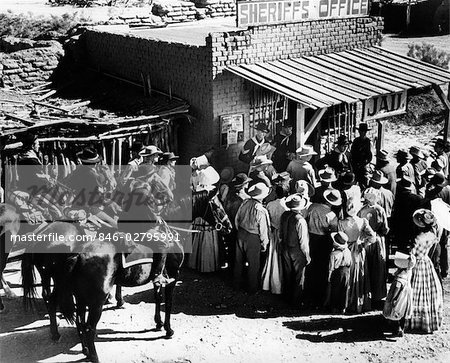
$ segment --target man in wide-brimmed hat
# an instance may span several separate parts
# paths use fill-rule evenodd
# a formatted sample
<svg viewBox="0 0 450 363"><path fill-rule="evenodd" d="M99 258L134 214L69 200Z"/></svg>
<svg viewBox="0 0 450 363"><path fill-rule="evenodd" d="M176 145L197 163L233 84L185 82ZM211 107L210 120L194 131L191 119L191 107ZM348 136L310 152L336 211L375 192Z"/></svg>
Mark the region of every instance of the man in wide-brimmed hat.
<svg viewBox="0 0 450 363"><path fill-rule="evenodd" d="M177 160L180 158L172 152L167 152L162 154L161 162L161 166L159 167L158 174L165 185L173 192L176 188L176 174L175 167Z"/></svg>
<svg viewBox="0 0 450 363"><path fill-rule="evenodd" d="M405 177L397 182L397 193L395 197L392 215L391 219L392 223L392 230L400 251L407 251L413 240L413 229L411 228L412 220L412 216L415 211L420 208L431 208L430 201L416 194L415 191L414 180L411 178Z"/></svg>
<svg viewBox="0 0 450 363"><path fill-rule="evenodd" d="M414 181L414 169L412 165L409 161L411 160L411 157L408 151L404 149L399 149L395 155L396 159L398 163L396 170L396 174L397 180L400 179L404 178L411 179Z"/></svg>
<svg viewBox="0 0 450 363"><path fill-rule="evenodd" d="M388 189L384 187L388 184L388 180L380 170L375 170L370 181L369 186L374 189L378 191L379 198L377 202L386 212L387 217L390 218L392 213L392 210L394 202L394 194Z"/></svg>
<svg viewBox="0 0 450 363"><path fill-rule="evenodd" d="M235 221L235 225L237 229L237 241L234 270L234 287L238 289L241 287L244 280L244 271L245 261L248 265L246 278L247 290L251 293L255 293L259 289L260 259L261 250L265 252L270 240L270 221L268 212L262 204L262 200L269 194L270 188L265 184L261 182L249 187L247 194L251 197L243 201L236 214Z"/></svg>
<svg viewBox="0 0 450 363"><path fill-rule="evenodd" d="M299 180L304 180L316 187L318 186L316 178L316 172L312 164L309 162L313 156L317 154L311 145L304 145L296 150L296 158L289 163L286 170L290 174L294 184Z"/></svg>
<svg viewBox="0 0 450 363"><path fill-rule="evenodd" d="M286 207L290 209L282 214L280 222L280 247L283 275L282 290L287 299L296 307L300 307L300 301L303 290L305 268L310 261L309 248L309 236L307 223L302 214L308 203L307 199L297 194L286 197Z"/></svg>
<svg viewBox="0 0 450 363"><path fill-rule="evenodd" d="M309 236L310 240L310 252L311 262L306 269L305 280L305 292L312 307L318 308L322 308L325 302L328 278L328 266L330 255L332 248L331 232L337 231L338 218L332 208L342 205L342 198L340 192L332 187L324 191L320 203L314 203L309 206L306 219L308 223Z"/></svg>
<svg viewBox="0 0 450 363"><path fill-rule="evenodd" d="M295 140L295 135L292 134L293 128L292 122L289 120L284 120L281 128L280 132L275 135L274 140L274 145L276 149L273 154L272 159L274 163L274 166L277 171L285 171L288 165L290 160L295 156L296 145Z"/></svg>
<svg viewBox="0 0 450 363"><path fill-rule="evenodd" d="M271 182L272 176L276 174L276 170L272 167L273 161L268 159L266 155L262 155L260 156L256 156L250 164L250 171L249 176L252 180L251 185L260 182L264 183L269 187L271 186Z"/></svg>
<svg viewBox="0 0 450 363"><path fill-rule="evenodd" d="M448 178L450 177L450 154L449 152L450 148L450 144L449 140L444 143L444 140L441 138L436 138L434 141L434 149L436 153L436 159L437 159L441 160L444 166L442 171L445 177Z"/></svg>
<svg viewBox="0 0 450 363"><path fill-rule="evenodd" d="M256 155L258 149L266 142L265 138L269 133L270 131L266 123L260 122L254 127L255 131L255 136L250 139L245 143L243 148L239 155L239 160L247 164L250 164Z"/></svg>
<svg viewBox="0 0 450 363"><path fill-rule="evenodd" d="M349 146L351 143L346 135L340 135L337 140L335 148L330 152L326 154L323 158L318 160L315 166L320 170L326 165L328 165L334 169L338 177L348 171L352 171L351 156L348 150Z"/></svg>
<svg viewBox="0 0 450 363"><path fill-rule="evenodd" d="M395 195L396 191L396 182L397 178L395 166L390 163L389 157L389 153L385 150L381 149L377 154L376 159L375 169L381 171L388 180L386 187L388 189Z"/></svg>
<svg viewBox="0 0 450 363"><path fill-rule="evenodd" d="M330 167L326 164L323 169L318 172L320 182L320 186L316 187L314 195L310 200L314 203L323 203L323 194L327 189L332 187L332 184L336 182L337 180L336 175L334 169Z"/></svg>
<svg viewBox="0 0 450 363"><path fill-rule="evenodd" d="M363 187L367 187L368 179L367 170L367 166L371 163L372 159L372 149L371 140L367 137L367 133L370 129L366 123L360 123L356 130L358 130L359 136L354 139L350 150L352 166L353 170L355 174L356 181Z"/></svg>
<svg viewBox="0 0 450 363"><path fill-rule="evenodd" d="M129 161L120 175L117 182L121 185L125 185L130 179L132 174L138 171L139 166L143 163L143 157L139 153L144 150L144 146L141 141L137 141L132 144L130 149L131 157Z"/></svg>
<svg viewBox="0 0 450 363"><path fill-rule="evenodd" d="M425 182L423 177L427 169L427 165L425 160L425 156L420 148L416 146L413 146L408 150L412 157L409 163L412 165L414 173L414 181L417 193L422 196L426 195L425 194Z"/></svg>

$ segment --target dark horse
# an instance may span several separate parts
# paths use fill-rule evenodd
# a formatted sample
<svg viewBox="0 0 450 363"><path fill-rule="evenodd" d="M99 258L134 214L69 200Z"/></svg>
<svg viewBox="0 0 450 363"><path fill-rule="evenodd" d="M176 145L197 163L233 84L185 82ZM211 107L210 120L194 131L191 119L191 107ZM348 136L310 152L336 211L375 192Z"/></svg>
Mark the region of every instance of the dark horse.
<svg viewBox="0 0 450 363"><path fill-rule="evenodd" d="M36 267L41 276L43 288L43 298L46 303L50 317L50 328L52 339L56 340L60 337L56 322L56 310L58 306L64 318L71 323L75 322L82 346L83 352L90 360L97 362L98 358L94 343L97 323L100 320L104 303L114 284L118 283L125 286L141 286L151 281L154 276L154 271L159 265L163 259L161 253L155 253L153 257L153 264L145 264L124 268L122 264L122 253L125 247L119 244L125 240L119 238L120 242L114 242L95 240L75 244L73 236L83 236L75 225L56 221L43 230L40 234L49 234L54 233L68 237L64 240L58 237L58 241L34 246L33 253L25 254L22 263L22 275L25 303L35 296L33 267ZM173 336L173 331L170 325L170 319L173 291L183 258L183 248L175 239L171 246L165 262L165 270L168 276L172 277L176 280L166 286L165 320L163 325L160 314L161 288L155 288L156 301L155 320L158 331L164 326L167 337ZM54 290L50 291L50 279L54 279ZM86 321L86 308L90 310Z"/></svg>

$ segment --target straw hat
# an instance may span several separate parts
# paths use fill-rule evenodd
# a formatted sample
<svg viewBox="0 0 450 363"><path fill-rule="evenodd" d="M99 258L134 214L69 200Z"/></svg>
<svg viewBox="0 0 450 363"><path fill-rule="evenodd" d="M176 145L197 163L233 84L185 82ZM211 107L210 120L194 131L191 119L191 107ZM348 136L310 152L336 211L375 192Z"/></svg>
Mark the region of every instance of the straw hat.
<svg viewBox="0 0 450 363"><path fill-rule="evenodd" d="M299 148L296 150L296 154L301 157L313 155L317 155L317 152L315 152L312 145L303 145L303 146Z"/></svg>
<svg viewBox="0 0 450 363"><path fill-rule="evenodd" d="M388 183L388 180L381 171L377 170L376 169L372 175L371 182L376 184L383 185Z"/></svg>
<svg viewBox="0 0 450 363"><path fill-rule="evenodd" d="M264 143L257 149L256 154L257 156L264 155L269 155L273 153L276 149L276 148L268 143Z"/></svg>
<svg viewBox="0 0 450 363"><path fill-rule="evenodd" d="M144 156L150 156L158 154L158 155L162 155L163 153L157 146L153 145L148 145L150 146L146 146L143 150L139 152L139 155Z"/></svg>
<svg viewBox="0 0 450 363"><path fill-rule="evenodd" d="M323 196L326 201L330 204L334 206L340 206L342 203L342 199L341 195L339 191L335 189L330 188L325 191L324 190Z"/></svg>
<svg viewBox="0 0 450 363"><path fill-rule="evenodd" d="M300 211L304 209L305 209L308 204L308 200L304 197L298 194L294 194L289 196L288 196L285 201L286 206L291 210L294 211Z"/></svg>
<svg viewBox="0 0 450 363"><path fill-rule="evenodd" d="M421 159L425 159L425 157L421 149L416 146L412 146L411 148L410 146L409 152L412 156L416 156Z"/></svg>
<svg viewBox="0 0 450 363"><path fill-rule="evenodd" d="M78 153L77 155L83 164L95 164L101 161L101 157L100 156L95 149L90 147L85 147L82 152Z"/></svg>
<svg viewBox="0 0 450 363"><path fill-rule="evenodd" d="M272 160L268 159L266 155L259 155L254 158L250 164L251 167L258 167L264 165L272 164L273 162Z"/></svg>
<svg viewBox="0 0 450 363"><path fill-rule="evenodd" d="M261 183L257 183L252 186L247 190L247 194L253 199L262 200L268 196L270 192L270 188L264 183L259 182Z"/></svg>
<svg viewBox="0 0 450 363"><path fill-rule="evenodd" d="M210 166L209 166L204 169L200 170L198 173L198 185L196 189L196 191L208 190L211 190L215 188L214 184L215 184L220 180L220 176L214 168Z"/></svg>
<svg viewBox="0 0 450 363"><path fill-rule="evenodd" d="M436 223L436 219L434 213L430 210L422 208L417 210L416 210L413 215L413 220L416 225L423 228L424 227L431 226L435 224Z"/></svg>
<svg viewBox="0 0 450 363"><path fill-rule="evenodd" d="M239 188L242 187L252 181L252 179L248 177L245 173L238 173L232 180L232 182L235 188Z"/></svg>
<svg viewBox="0 0 450 363"><path fill-rule="evenodd" d="M394 263L398 268L405 269L409 267L411 262L411 260L410 255L397 251L394 256Z"/></svg>
<svg viewBox="0 0 450 363"><path fill-rule="evenodd" d="M326 167L326 168L321 170L318 172L319 178L321 181L328 182L333 182L337 180L334 169L330 167Z"/></svg>
<svg viewBox="0 0 450 363"><path fill-rule="evenodd" d="M341 231L338 232L335 232L331 233L331 237L336 247L341 248L347 248L348 238L347 234Z"/></svg>

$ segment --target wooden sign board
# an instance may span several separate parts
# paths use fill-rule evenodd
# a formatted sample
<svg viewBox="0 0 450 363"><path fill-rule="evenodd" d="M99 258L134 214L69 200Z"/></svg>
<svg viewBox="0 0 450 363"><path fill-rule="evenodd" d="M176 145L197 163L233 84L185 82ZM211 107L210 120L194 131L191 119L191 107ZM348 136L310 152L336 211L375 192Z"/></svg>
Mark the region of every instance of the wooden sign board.
<svg viewBox="0 0 450 363"><path fill-rule="evenodd" d="M239 142L244 141L244 114L234 114L232 115L226 115L220 116L221 138L221 146L228 146L233 144L237 144Z"/></svg>
<svg viewBox="0 0 450 363"><path fill-rule="evenodd" d="M396 93L389 94L377 96L364 101L363 112L363 121L378 119L405 113L407 105L407 92L405 89L404 91Z"/></svg>
<svg viewBox="0 0 450 363"><path fill-rule="evenodd" d="M254 1L244 0L237 0L237 27L277 24L304 21L337 18L359 17L368 16L369 12L369 0L258 0Z"/></svg>

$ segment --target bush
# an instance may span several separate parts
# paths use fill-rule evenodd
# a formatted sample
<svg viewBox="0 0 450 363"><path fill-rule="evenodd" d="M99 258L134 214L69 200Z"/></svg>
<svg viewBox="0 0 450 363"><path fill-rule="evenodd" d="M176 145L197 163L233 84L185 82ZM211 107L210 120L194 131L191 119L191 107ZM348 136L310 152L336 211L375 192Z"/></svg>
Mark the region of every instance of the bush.
<svg viewBox="0 0 450 363"><path fill-rule="evenodd" d="M80 18L77 13L71 14L64 14L60 16L52 15L50 17L34 16L31 14L13 14L10 10L6 13L0 13L0 37L7 36L11 36L19 38L36 39L44 39L64 37L68 32L72 28L81 22L85 22L89 19Z"/></svg>
<svg viewBox="0 0 450 363"><path fill-rule="evenodd" d="M410 57L432 64L442 68L447 69L450 59L450 55L443 51L438 50L434 45L426 43L422 43L421 45L417 44L412 44L408 45L409 49L407 55Z"/></svg>

